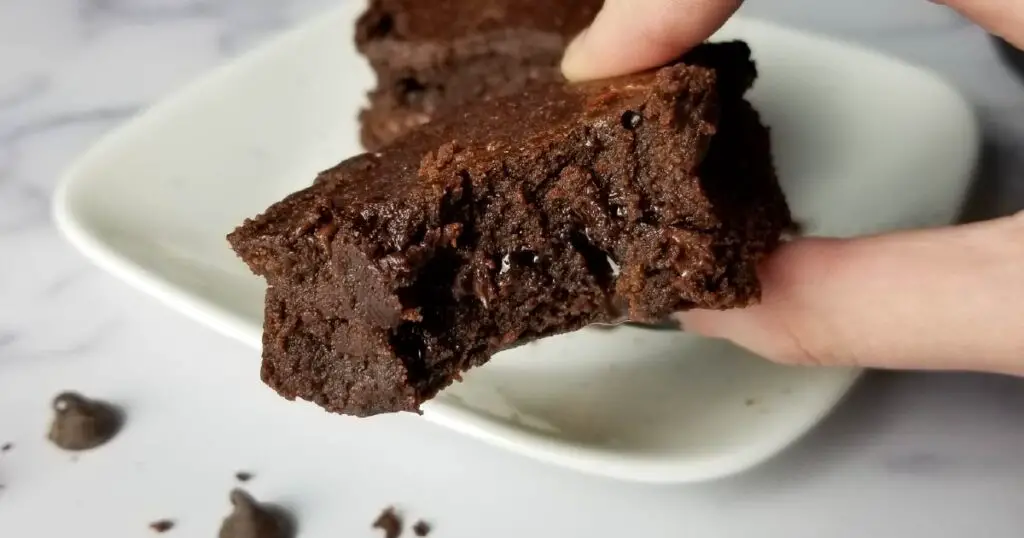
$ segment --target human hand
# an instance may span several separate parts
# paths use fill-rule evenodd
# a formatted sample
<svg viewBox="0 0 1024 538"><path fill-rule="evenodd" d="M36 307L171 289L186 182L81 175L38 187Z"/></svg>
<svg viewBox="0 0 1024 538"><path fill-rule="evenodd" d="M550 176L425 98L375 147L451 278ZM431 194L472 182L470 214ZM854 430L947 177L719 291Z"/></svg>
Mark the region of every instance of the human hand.
<svg viewBox="0 0 1024 538"><path fill-rule="evenodd" d="M745 309L719 312L695 311L679 315L686 330L709 336L725 338L779 363L805 365L846 365L902 369L941 369L986 371L1024 375L1024 213L982 223L845 240L803 239L782 246L759 269L764 291L761 304ZM667 62L709 37L738 7L741 0L608 0L593 25L572 43L563 62L563 70L569 79L602 78L644 69ZM945 4L1015 45L1024 48L1024 2L1013 0L945 0Z"/></svg>
<svg viewBox="0 0 1024 538"><path fill-rule="evenodd" d="M629 73L661 65L679 56L688 49L707 39L738 9L743 0L605 0L605 4L592 25L573 41L566 52L562 67L564 74L571 80L594 79ZM1017 0L929 0L935 3L949 6L993 33L1024 49L1024 3Z"/></svg>

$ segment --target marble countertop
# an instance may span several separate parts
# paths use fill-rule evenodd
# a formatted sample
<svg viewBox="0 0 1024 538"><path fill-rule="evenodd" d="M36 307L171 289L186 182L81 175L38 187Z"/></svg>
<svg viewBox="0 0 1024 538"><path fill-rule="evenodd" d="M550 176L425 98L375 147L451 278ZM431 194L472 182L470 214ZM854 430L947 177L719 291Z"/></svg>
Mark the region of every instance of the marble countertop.
<svg viewBox="0 0 1024 538"><path fill-rule="evenodd" d="M295 508L305 536L375 536L368 526L381 507L395 503L412 518L427 517L437 523L437 536L687 536L796 538L890 536L1019 538L1024 530L1024 381L993 376L948 374L871 374L821 427L778 458L746 474L710 484L682 487L647 487L596 479L530 461L411 418L389 417L360 427L358 436L346 419L335 420L304 406L287 406L254 382L237 401L219 401L217 386L236 382L251 371L252 352L168 310L91 266L59 237L49 218L49 202L60 171L100 136L156 100L272 34L333 5L330 0L6 0L0 3L0 302L0 443L15 444L0 460L0 536L53 536L72 531L88 536L142 536L150 521L168 517L180 522L170 535L212 536L227 507L225 494L237 469L257 472L251 491ZM923 0L750 0L743 12L858 42L941 72L975 104L985 132L984 161L978 183L966 205L967 218L983 218L1024 208L1024 86L1000 64L986 34L946 10ZM69 387L119 400L132 408L133 436L122 449L83 455L80 461L49 450L43 439L50 395ZM189 438L190 421L214 422L229 436L239 420L264 424L266 434L243 453L219 451L216 439ZM224 473L223 489L198 491L178 486L189 473ZM312 466L324 468L318 488L297 489L289 479ZM130 475L105 476L109 457L134 470ZM145 416L158 411L171 419L146 423ZM224 361L238 368L206 368L208 361Z"/></svg>

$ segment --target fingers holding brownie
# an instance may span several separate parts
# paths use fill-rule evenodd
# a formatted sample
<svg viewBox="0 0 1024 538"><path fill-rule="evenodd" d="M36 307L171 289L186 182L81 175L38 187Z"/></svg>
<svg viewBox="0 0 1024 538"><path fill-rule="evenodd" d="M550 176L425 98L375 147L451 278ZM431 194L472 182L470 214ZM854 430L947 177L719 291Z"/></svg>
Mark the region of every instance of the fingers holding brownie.
<svg viewBox="0 0 1024 538"><path fill-rule="evenodd" d="M595 79L624 74L662 65L705 40L720 27L739 7L741 0L607 0L591 26L580 34L570 45L565 55L562 66L564 74L571 80Z"/></svg>

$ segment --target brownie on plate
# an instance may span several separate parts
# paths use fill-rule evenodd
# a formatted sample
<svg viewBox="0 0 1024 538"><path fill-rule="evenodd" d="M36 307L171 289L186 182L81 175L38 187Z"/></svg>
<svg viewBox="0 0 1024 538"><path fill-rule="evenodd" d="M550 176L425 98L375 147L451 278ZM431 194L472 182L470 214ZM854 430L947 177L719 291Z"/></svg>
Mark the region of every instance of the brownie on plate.
<svg viewBox="0 0 1024 538"><path fill-rule="evenodd" d="M370 106L360 114L363 144L370 151L376 150L413 128L483 96L507 95L520 91L531 81L560 80L559 62L569 39L589 25L602 5L602 0L395 0L372 0L357 24L356 41L358 50L366 56L378 76L378 87L370 93Z"/></svg>
<svg viewBox="0 0 1024 538"><path fill-rule="evenodd" d="M682 62L643 74L592 83L537 82L516 95L477 101L407 134L377 153L359 155L321 174L313 185L284 199L228 236L238 255L268 281L262 378L284 397L308 399L331 411L362 416L395 411L413 411L470 368L484 363L496 352L516 344L601 322L658 320L673 312L694 308L726 309L751 305L761 293L754 268L792 222L772 166L768 134L743 94L755 77L749 49L742 43L702 46Z"/></svg>

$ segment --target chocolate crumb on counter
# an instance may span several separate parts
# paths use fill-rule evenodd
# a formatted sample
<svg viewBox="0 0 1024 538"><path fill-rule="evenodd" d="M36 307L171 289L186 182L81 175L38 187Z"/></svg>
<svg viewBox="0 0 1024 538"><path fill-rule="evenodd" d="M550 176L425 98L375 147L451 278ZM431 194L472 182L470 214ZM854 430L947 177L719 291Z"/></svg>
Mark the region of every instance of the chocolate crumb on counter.
<svg viewBox="0 0 1024 538"><path fill-rule="evenodd" d="M429 535L432 530L432 526L427 522L423 520L419 520L413 527L414 534L419 537L425 537Z"/></svg>
<svg viewBox="0 0 1024 538"><path fill-rule="evenodd" d="M175 521L167 519L163 519L154 522L149 525L150 529L157 533L165 533L171 530L175 525Z"/></svg>
<svg viewBox="0 0 1024 538"><path fill-rule="evenodd" d="M403 523L402 518L398 515L393 507L388 507L382 512L374 522L372 528L383 530L385 538L397 538L401 536L403 531Z"/></svg>
<svg viewBox="0 0 1024 538"><path fill-rule="evenodd" d="M244 471L240 471L235 474L236 479L240 482L247 482L254 478L253 473Z"/></svg>

